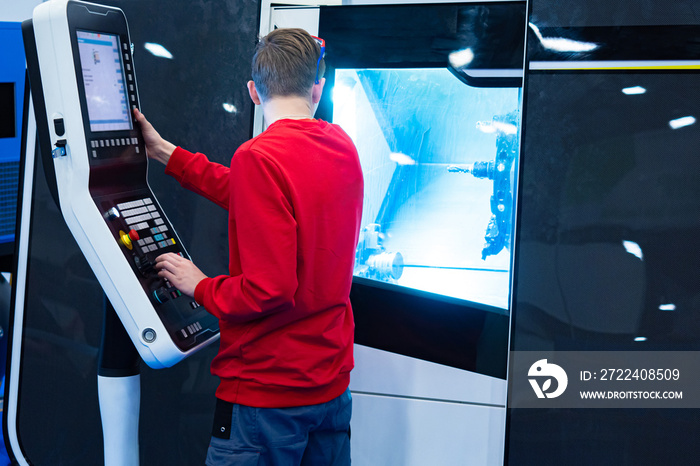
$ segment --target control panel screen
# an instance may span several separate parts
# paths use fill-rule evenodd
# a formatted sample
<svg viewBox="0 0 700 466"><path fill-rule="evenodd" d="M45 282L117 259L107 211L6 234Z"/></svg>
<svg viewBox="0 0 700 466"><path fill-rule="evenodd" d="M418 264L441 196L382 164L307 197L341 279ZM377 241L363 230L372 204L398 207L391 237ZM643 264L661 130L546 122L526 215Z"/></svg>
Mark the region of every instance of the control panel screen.
<svg viewBox="0 0 700 466"><path fill-rule="evenodd" d="M15 117L15 88L14 83L0 83L0 138L11 138L15 137L15 128L16 124Z"/></svg>
<svg viewBox="0 0 700 466"><path fill-rule="evenodd" d="M124 74L121 58L119 38L115 35L83 31L77 31L77 39L91 132L127 130L132 129L132 125L127 102Z"/></svg>

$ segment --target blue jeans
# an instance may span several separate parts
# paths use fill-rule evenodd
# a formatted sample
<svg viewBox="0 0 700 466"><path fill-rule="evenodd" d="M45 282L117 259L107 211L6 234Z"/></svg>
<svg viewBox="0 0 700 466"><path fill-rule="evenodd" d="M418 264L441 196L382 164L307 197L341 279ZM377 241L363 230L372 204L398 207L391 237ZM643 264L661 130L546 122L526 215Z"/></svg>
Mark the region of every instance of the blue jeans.
<svg viewBox="0 0 700 466"><path fill-rule="evenodd" d="M316 405L288 408L256 408L218 401L213 431L206 461L206 466L350 466L350 422L352 407L352 401L349 389L340 396L326 403Z"/></svg>

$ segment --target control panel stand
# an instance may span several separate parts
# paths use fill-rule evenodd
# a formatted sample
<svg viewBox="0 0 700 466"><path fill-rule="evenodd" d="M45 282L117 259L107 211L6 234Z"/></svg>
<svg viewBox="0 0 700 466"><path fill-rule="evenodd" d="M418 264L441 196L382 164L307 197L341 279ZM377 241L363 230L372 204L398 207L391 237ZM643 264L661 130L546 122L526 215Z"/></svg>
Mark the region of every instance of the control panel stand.
<svg viewBox="0 0 700 466"><path fill-rule="evenodd" d="M103 433L105 466L139 466L139 441L138 437L140 405L140 358L111 304L105 297L105 312L97 378L98 394Z"/></svg>

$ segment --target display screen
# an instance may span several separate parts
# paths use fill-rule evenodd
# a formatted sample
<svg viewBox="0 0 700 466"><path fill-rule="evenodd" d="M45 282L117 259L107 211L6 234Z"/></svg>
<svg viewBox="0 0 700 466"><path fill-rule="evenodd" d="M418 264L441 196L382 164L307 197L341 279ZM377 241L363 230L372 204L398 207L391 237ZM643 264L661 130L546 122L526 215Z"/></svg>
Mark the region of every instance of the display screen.
<svg viewBox="0 0 700 466"><path fill-rule="evenodd" d="M15 114L16 110L15 103L15 87L14 83L0 83L0 138L11 138L15 137L16 127Z"/></svg>
<svg viewBox="0 0 700 466"><path fill-rule="evenodd" d="M425 69L336 69L333 93L333 120L347 132L357 146L364 175L365 187L361 233L356 258L355 276L508 309L511 262L511 243L515 172L518 163L520 94L517 88L475 88L467 86L444 68Z"/></svg>
<svg viewBox="0 0 700 466"><path fill-rule="evenodd" d="M106 131L129 130L132 126L125 87L124 73L121 58L119 37L115 35L81 31L77 31L78 46L90 125L90 130L94 132Z"/></svg>

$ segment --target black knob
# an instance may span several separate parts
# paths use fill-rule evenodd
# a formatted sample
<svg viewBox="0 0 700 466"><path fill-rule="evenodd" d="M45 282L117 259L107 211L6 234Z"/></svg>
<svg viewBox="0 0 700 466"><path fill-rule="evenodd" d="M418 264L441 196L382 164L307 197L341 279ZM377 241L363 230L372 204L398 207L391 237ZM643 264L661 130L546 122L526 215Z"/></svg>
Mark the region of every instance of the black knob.
<svg viewBox="0 0 700 466"><path fill-rule="evenodd" d="M153 291L153 296L156 301L161 304L162 304L169 300L170 298L168 289L164 287L159 287L159 288Z"/></svg>
<svg viewBox="0 0 700 466"><path fill-rule="evenodd" d="M149 260L147 256L136 256L134 259L135 265L137 269L143 276L147 277L155 272L154 267L154 263Z"/></svg>

